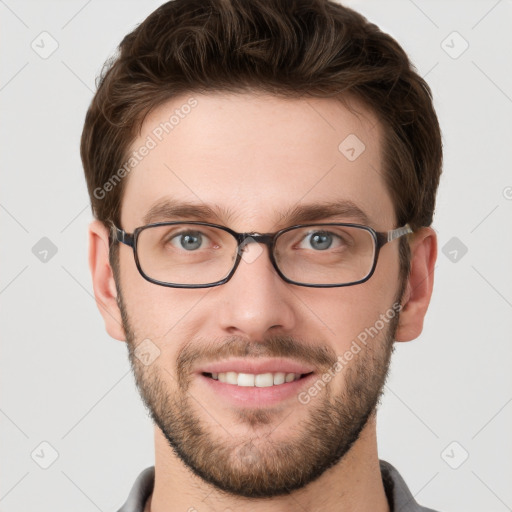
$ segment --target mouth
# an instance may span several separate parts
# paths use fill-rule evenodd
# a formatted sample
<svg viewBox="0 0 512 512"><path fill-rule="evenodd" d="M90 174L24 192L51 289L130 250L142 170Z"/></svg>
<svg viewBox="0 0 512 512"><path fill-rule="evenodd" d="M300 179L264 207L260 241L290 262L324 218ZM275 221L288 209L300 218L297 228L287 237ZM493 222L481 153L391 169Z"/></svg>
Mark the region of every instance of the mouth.
<svg viewBox="0 0 512 512"><path fill-rule="evenodd" d="M239 407L265 407L274 406L287 402L291 405L294 400L298 400L299 393L308 386L312 385L317 376L315 369L311 364L287 358L231 358L227 360L208 363L196 370L197 382L203 392L213 400L220 400L225 403Z"/></svg>
<svg viewBox="0 0 512 512"><path fill-rule="evenodd" d="M295 402L297 407L300 403L299 398L301 391L314 384L316 377L315 372L301 373L291 373L279 372L252 374L226 371L218 373L210 372L204 372L198 373L198 384L205 395L199 395L218 399L232 406L245 408L250 407L256 408L271 407L286 403L290 406ZM206 403L210 403L208 398Z"/></svg>
<svg viewBox="0 0 512 512"><path fill-rule="evenodd" d="M229 371L227 372L202 372L203 376L226 384L241 387L255 387L260 388L280 386L292 382L302 380L315 372L301 373L271 372L256 374Z"/></svg>

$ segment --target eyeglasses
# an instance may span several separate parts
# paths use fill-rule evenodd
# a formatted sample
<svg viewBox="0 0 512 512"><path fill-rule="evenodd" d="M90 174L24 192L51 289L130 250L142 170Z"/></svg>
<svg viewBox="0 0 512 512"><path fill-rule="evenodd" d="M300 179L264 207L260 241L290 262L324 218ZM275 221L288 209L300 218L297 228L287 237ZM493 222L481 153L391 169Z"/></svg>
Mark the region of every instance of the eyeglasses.
<svg viewBox="0 0 512 512"><path fill-rule="evenodd" d="M297 225L286 228L274 233L238 233L224 226L198 221L183 222L182 221L154 223L136 228L131 234L113 225L115 240L133 248L137 268L144 279L158 285L180 288L203 288L216 286L226 283L234 274L242 258L246 260L244 247L252 242L265 244L269 249L271 263L281 278L291 284L309 287L338 287L354 285L365 282L373 275L381 246L414 231L407 225L385 232L377 232L369 226L347 223L330 223Z"/></svg>

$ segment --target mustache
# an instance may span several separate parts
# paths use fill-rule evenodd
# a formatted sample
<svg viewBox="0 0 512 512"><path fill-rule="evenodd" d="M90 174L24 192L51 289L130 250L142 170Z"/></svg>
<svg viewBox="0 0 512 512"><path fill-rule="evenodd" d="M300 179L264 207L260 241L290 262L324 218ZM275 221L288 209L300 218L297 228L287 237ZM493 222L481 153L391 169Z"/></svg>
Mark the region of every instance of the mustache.
<svg viewBox="0 0 512 512"><path fill-rule="evenodd" d="M281 357L292 359L305 364L316 366L318 371L326 371L336 363L337 356L333 349L326 345L313 345L293 337L280 335L269 337L261 341L255 341L235 336L215 341L210 340L203 342L199 341L186 343L179 352L176 362L177 374L180 379L190 375L193 368L200 364L215 362L233 357L262 358L260 357L275 358Z"/></svg>

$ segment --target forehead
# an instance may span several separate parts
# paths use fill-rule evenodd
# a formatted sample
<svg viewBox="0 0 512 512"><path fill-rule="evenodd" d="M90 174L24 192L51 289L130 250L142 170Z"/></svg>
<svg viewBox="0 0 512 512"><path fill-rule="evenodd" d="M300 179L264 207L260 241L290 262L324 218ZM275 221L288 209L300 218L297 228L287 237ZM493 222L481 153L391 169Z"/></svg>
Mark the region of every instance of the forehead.
<svg viewBox="0 0 512 512"><path fill-rule="evenodd" d="M313 98L291 99L262 94L191 93L179 96L155 109L145 119L140 133L131 145L129 154L131 166L126 178L121 211L121 224L124 229L132 229L147 222L155 211L165 214L165 201L175 206L181 203L202 205L212 221L225 224L233 229L243 231L270 231L284 218L285 213L297 213L297 208L306 207L314 213L315 207L323 203L349 205L345 218L359 209L375 228L391 228L394 221L393 207L384 183L381 159L381 129L374 116L359 103L351 100L351 110L338 100ZM193 213L190 208L181 213ZM166 219L153 217L152 221Z"/></svg>

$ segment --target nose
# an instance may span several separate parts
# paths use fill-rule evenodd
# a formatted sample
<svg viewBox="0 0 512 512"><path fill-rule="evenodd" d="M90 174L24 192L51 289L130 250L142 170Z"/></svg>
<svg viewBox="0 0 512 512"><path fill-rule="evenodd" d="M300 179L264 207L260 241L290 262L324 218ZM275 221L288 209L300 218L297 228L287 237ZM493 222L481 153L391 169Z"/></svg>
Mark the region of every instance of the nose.
<svg viewBox="0 0 512 512"><path fill-rule="evenodd" d="M293 303L293 294L289 289L292 285L283 281L277 273L269 258L269 249L265 244L255 243L250 243L244 246L240 262L234 274L228 282L218 288L219 292L217 299L222 302L222 306L218 310L220 327L229 334L241 335L250 339L259 340L264 338L271 329L274 333L281 332L287 332L293 330L296 324L296 309Z"/></svg>

